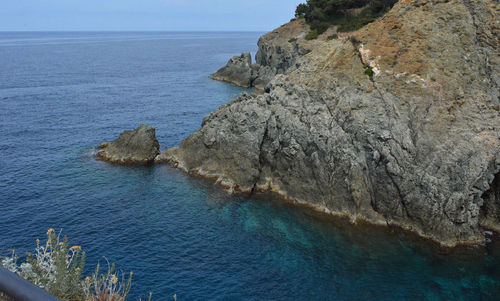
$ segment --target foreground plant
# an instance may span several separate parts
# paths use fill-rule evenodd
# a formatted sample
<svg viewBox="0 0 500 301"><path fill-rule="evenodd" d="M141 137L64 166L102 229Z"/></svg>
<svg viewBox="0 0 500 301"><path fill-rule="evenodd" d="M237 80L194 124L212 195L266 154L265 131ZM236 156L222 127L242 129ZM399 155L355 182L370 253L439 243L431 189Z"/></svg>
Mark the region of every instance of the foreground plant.
<svg viewBox="0 0 500 301"><path fill-rule="evenodd" d="M85 255L80 246L69 246L67 236L61 242L60 235L56 235L54 229L50 228L47 232L47 241L43 244L37 239L37 244L34 254L28 253L25 262L19 265L17 263L18 257L14 249L11 256L3 259L0 263L1 266L19 275L23 278L40 287L57 297L66 300L105 301L125 301L130 290L132 277L132 271L129 276L127 281L124 276L115 274L115 264L108 265L108 271L104 274L100 274L100 265L98 264L94 273L90 276L83 278L82 274L85 266Z"/></svg>
<svg viewBox="0 0 500 301"><path fill-rule="evenodd" d="M98 264L94 273L92 276L87 276L83 282L83 287L87 300L92 300L99 301L97 300L121 301L125 299L130 290L133 272L130 273L127 281L125 283L124 278L120 281L114 272L115 270L115 264L113 263L110 268L108 265L108 270L106 274L100 274L100 264Z"/></svg>

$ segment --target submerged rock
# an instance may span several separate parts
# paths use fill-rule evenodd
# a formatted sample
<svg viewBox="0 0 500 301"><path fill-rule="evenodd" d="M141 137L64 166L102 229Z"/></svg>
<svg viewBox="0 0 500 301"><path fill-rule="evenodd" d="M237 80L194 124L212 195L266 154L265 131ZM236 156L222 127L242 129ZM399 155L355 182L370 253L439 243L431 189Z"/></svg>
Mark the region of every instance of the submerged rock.
<svg viewBox="0 0 500 301"><path fill-rule="evenodd" d="M477 243L486 241L480 225L500 229L500 209L498 181L500 168L500 83L498 5L493 1L448 0L444 1L409 0L398 2L385 16L347 37L328 41L316 41L311 52L297 58L284 74L274 77L262 95L243 94L222 106L203 120L202 127L184 140L178 148L169 149L158 157L158 162L172 162L184 170L213 178L236 191L274 191L289 199L308 204L326 212L351 216L352 220L363 219L376 223L398 225L450 246L463 243ZM272 56L260 54L259 62L268 66Z"/></svg>
<svg viewBox="0 0 500 301"><path fill-rule="evenodd" d="M154 162L155 157L159 154L159 143L155 136L155 128L143 124L134 130L127 130L121 133L117 139L112 142L104 142L98 147L99 151L96 155L100 159L114 163L121 164L142 165L146 165Z"/></svg>

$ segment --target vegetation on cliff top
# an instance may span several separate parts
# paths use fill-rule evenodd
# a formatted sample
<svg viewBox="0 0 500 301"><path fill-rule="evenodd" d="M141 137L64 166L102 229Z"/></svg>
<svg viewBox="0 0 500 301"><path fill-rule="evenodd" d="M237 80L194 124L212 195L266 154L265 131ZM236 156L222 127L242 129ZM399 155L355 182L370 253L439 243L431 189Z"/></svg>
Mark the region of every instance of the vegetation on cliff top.
<svg viewBox="0 0 500 301"><path fill-rule="evenodd" d="M349 31L356 30L373 21L387 12L398 0L307 0L306 4L298 4L295 14L296 18L305 18L306 22L310 25L311 32L315 32L316 36L326 31L332 25L338 25L338 31Z"/></svg>

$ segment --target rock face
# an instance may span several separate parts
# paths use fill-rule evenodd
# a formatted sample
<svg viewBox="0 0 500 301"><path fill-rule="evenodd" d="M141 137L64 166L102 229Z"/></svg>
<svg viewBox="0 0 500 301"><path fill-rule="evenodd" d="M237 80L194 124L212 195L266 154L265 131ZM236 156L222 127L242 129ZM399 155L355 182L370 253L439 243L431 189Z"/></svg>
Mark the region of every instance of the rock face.
<svg viewBox="0 0 500 301"><path fill-rule="evenodd" d="M494 230L500 233L500 174L496 174L494 181L490 185L490 189L484 193L482 197L484 201L484 204L481 209L480 216L480 222L483 226Z"/></svg>
<svg viewBox="0 0 500 301"><path fill-rule="evenodd" d="M222 68L212 75L212 79L231 83L238 86L247 87L247 88L252 86L252 83L255 78L255 71L252 67L252 59L250 53L244 53L240 56L236 56L230 59L225 67Z"/></svg>
<svg viewBox="0 0 500 301"><path fill-rule="evenodd" d="M159 143L155 136L155 128L143 124L134 130L128 130L121 133L117 139L112 142L104 142L98 147L99 151L96 156L103 160L119 164L146 165L152 163L157 155L159 154Z"/></svg>
<svg viewBox="0 0 500 301"><path fill-rule="evenodd" d="M288 68L294 65L296 60L301 56L310 52L315 42L311 41L306 41L304 38L309 29L304 20L295 20L261 37L258 43L259 49L256 55L256 64L252 64L252 59L250 53L244 53L229 60L226 66L222 68L212 75L212 79L231 83L238 86L245 87L254 87L258 90L263 91L268 83L273 79L276 74L282 74L286 72Z"/></svg>
<svg viewBox="0 0 500 301"><path fill-rule="evenodd" d="M171 162L186 171L214 178L220 183L234 190L252 193L257 190L274 191L289 199L308 204L326 212L350 216L353 220L364 219L374 223L398 225L450 246L463 243L479 243L485 241L481 226L500 230L500 123L499 4L490 0L401 0L382 18L347 37L329 41L317 41L310 53L296 58L285 74L277 75L268 85L264 94L252 96L244 94L222 106L203 120L202 127L183 141L179 147L167 150L157 158L157 162ZM261 53L258 60L262 64L270 64L271 58Z"/></svg>
<svg viewBox="0 0 500 301"><path fill-rule="evenodd" d="M307 41L304 38L309 31L309 27L302 18L301 20L296 20L284 25L277 29L261 37L258 42L259 49L256 55L256 63L261 66L266 66L272 68L275 72L275 74L284 74L288 69L294 65L298 58L310 52L313 48L316 41ZM319 40L323 40L325 38L320 36Z"/></svg>

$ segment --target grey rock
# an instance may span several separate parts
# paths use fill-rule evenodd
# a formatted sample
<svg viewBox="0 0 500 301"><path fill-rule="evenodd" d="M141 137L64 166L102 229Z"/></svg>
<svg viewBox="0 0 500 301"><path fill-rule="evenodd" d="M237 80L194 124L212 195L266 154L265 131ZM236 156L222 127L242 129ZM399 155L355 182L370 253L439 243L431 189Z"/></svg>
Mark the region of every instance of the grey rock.
<svg viewBox="0 0 500 301"><path fill-rule="evenodd" d="M252 85L258 90L259 90L263 91L269 82L274 78L277 73L275 69L269 66L260 66L260 67L257 72L257 75Z"/></svg>
<svg viewBox="0 0 500 301"><path fill-rule="evenodd" d="M228 61L227 65L220 69L212 75L212 79L226 82L231 83L238 86L247 87L251 87L254 79L254 71L252 68L252 61L250 53L244 53L239 56L235 56Z"/></svg>
<svg viewBox="0 0 500 301"><path fill-rule="evenodd" d="M314 47L316 41L308 41L304 39L306 34L309 30L309 27L304 20L295 20L261 37L258 42L258 51L256 55L256 63L262 66L267 66L272 68L276 74L285 74L290 67L294 66L298 58L310 52Z"/></svg>
<svg viewBox="0 0 500 301"><path fill-rule="evenodd" d="M240 56L236 56L230 59L227 65L212 75L212 79L231 83L238 86L245 87L255 87L258 91L263 91L269 82L273 79L276 74L282 74L295 65L297 58L309 53L314 46L315 41L306 41L304 38L306 33L309 29L308 25L302 20L297 20L283 26L261 37L258 42L258 51L256 55L256 64L252 64L250 53L245 53Z"/></svg>
<svg viewBox="0 0 500 301"><path fill-rule="evenodd" d="M490 186L490 188L482 196L484 203L481 208L480 217L480 222L483 227L489 228L494 230L500 233L500 175L496 174L493 181ZM487 232L484 233L488 234Z"/></svg>
<svg viewBox="0 0 500 301"><path fill-rule="evenodd" d="M185 139L179 147L167 150L157 158L157 162L169 162L186 171L212 178L232 190L250 193L258 190L275 192L290 200L306 204L329 213L349 216L354 221L362 219L375 223L397 225L450 246L466 243L480 243L486 241L481 226L500 230L499 172L500 168L500 115L498 111L500 89L498 77L500 73L498 25L499 13L492 1L470 2L466 0L452 0L439 3L420 1L414 5L400 2L382 18L353 34L354 38L341 38L326 42L318 41L310 53L298 57L286 73L276 75L267 86L265 94L251 96L244 93L205 117L201 128ZM372 78L364 73L367 67L374 71ZM261 65L269 63L268 58L260 58ZM392 24L390 35L387 30L388 24Z"/></svg>
<svg viewBox="0 0 500 301"><path fill-rule="evenodd" d="M155 157L159 154L159 143L155 136L155 128L143 124L134 130L127 130L121 133L118 138L111 142L104 142L98 147L99 151L96 156L101 159L112 163L129 165L146 165L154 162Z"/></svg>

